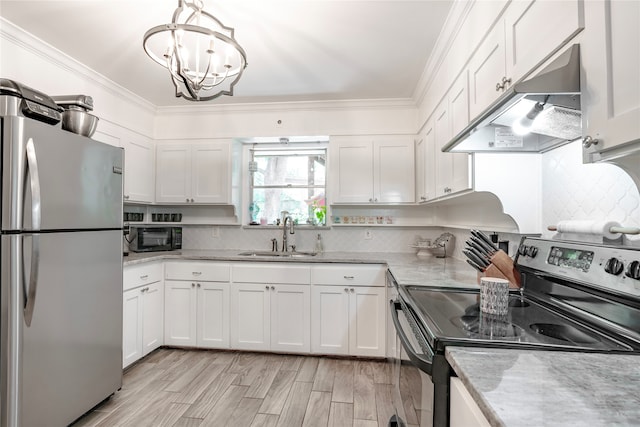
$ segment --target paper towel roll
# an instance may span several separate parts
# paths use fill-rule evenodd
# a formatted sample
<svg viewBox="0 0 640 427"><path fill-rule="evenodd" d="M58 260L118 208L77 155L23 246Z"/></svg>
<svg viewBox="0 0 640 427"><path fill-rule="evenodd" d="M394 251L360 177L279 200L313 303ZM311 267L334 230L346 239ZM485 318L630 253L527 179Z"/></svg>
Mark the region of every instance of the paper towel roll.
<svg viewBox="0 0 640 427"><path fill-rule="evenodd" d="M560 221L557 225L556 230L561 233L589 234L592 235L601 235L609 239L616 239L621 236L617 233L611 233L611 227L617 228L622 226L618 222L612 221L602 221L584 220L580 221L576 220L567 220L565 221Z"/></svg>

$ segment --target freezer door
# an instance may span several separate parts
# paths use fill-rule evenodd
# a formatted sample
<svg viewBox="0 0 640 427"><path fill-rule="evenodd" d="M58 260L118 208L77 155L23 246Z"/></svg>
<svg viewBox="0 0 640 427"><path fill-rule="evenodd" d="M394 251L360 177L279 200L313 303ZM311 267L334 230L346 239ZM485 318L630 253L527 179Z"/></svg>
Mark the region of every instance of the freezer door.
<svg viewBox="0 0 640 427"><path fill-rule="evenodd" d="M40 250L37 289L31 326L23 326L21 426L61 426L69 424L120 388L122 380L122 238L120 230L65 233L43 233L39 235ZM27 272L30 265L30 248L33 236L21 236Z"/></svg>
<svg viewBox="0 0 640 427"><path fill-rule="evenodd" d="M2 117L2 230L61 230L122 228L122 186L123 150L65 131L53 126L21 117Z"/></svg>

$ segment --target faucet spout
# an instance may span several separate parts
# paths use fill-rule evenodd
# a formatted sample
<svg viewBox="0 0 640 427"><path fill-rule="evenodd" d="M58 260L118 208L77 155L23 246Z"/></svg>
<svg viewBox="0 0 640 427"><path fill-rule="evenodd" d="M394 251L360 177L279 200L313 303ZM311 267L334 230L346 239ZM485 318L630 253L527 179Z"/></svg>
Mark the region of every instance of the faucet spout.
<svg viewBox="0 0 640 427"><path fill-rule="evenodd" d="M282 251L284 252L288 252L287 231L287 223L289 226L289 234L295 234L294 223L293 219L288 215L284 214L283 223L283 246Z"/></svg>

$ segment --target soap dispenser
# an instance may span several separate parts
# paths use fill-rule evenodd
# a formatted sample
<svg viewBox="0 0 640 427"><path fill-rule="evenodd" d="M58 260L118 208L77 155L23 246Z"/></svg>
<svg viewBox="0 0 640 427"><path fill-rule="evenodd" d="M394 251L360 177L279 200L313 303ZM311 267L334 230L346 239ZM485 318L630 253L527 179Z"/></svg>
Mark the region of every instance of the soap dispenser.
<svg viewBox="0 0 640 427"><path fill-rule="evenodd" d="M322 253L323 251L323 244L322 239L320 233L319 235L318 233L317 238L315 245L315 252L318 253Z"/></svg>

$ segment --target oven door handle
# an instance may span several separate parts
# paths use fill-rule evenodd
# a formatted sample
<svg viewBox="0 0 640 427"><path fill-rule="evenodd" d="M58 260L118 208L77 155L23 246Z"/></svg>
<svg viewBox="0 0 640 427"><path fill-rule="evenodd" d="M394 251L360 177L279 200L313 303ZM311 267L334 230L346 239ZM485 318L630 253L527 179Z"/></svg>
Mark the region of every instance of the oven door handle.
<svg viewBox="0 0 640 427"><path fill-rule="evenodd" d="M432 360L426 359L415 352L404 330L403 329L398 316L398 310L402 310L401 304L398 301L390 301L391 309L391 316L396 330L399 336L403 346L409 358L417 368L431 376L432 372L433 364Z"/></svg>

